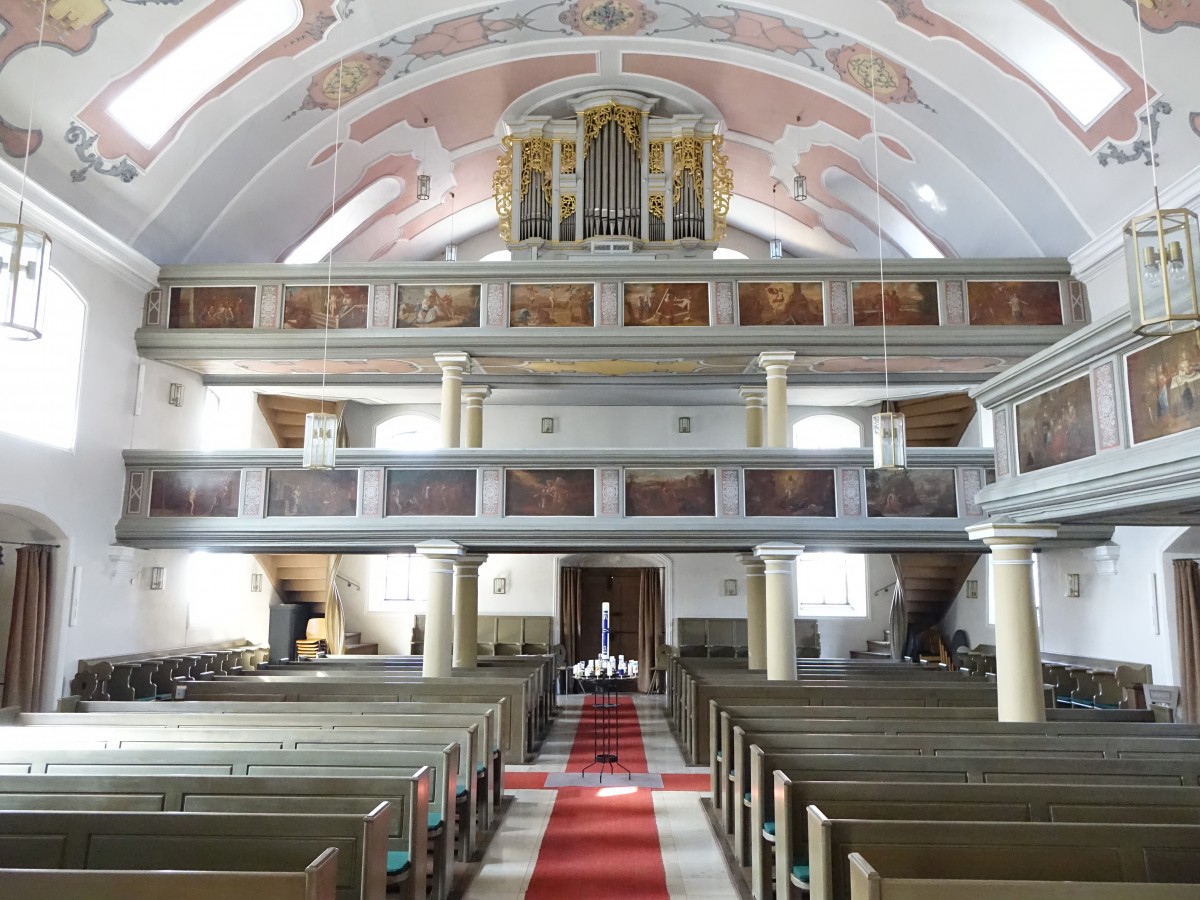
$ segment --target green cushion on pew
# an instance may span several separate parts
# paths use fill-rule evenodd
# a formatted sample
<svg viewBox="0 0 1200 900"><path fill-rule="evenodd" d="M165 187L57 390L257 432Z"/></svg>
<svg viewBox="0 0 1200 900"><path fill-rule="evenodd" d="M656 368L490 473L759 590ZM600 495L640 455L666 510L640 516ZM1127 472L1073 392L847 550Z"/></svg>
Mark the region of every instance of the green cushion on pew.
<svg viewBox="0 0 1200 900"><path fill-rule="evenodd" d="M410 856L408 852L404 851L388 851L386 864L388 876L395 876L400 874L410 866Z"/></svg>
<svg viewBox="0 0 1200 900"><path fill-rule="evenodd" d="M719 761L723 759L723 752L719 750L716 753L716 759Z"/></svg>
<svg viewBox="0 0 1200 900"><path fill-rule="evenodd" d="M138 702L151 702L157 700L157 696L152 696L150 697L146 697L134 698Z"/></svg>
<svg viewBox="0 0 1200 900"><path fill-rule="evenodd" d="M476 773L478 777L485 774L488 768L483 764L476 764Z"/></svg>
<svg viewBox="0 0 1200 900"><path fill-rule="evenodd" d="M802 865L795 865L792 869L792 877L797 880L807 883L810 879L810 866L806 864Z"/></svg>
<svg viewBox="0 0 1200 900"><path fill-rule="evenodd" d="M751 792L746 792L744 795L744 803L749 804L751 801Z"/></svg>
<svg viewBox="0 0 1200 900"><path fill-rule="evenodd" d="M469 792L468 786L461 784L456 784L456 797L461 798L467 796Z"/></svg>
<svg viewBox="0 0 1200 900"><path fill-rule="evenodd" d="M441 829L443 826L443 820L441 815L437 813L429 813L427 817L427 828L431 833Z"/></svg>
<svg viewBox="0 0 1200 900"><path fill-rule="evenodd" d="M776 832L775 831L775 821L769 821L764 823L763 828L764 833L774 836Z"/></svg>

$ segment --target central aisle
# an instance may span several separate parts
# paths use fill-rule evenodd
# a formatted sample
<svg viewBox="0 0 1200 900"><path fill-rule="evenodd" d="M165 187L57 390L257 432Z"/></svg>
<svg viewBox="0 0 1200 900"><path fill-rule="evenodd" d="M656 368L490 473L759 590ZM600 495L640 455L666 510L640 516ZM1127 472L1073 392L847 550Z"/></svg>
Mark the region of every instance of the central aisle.
<svg viewBox="0 0 1200 900"><path fill-rule="evenodd" d="M593 758L592 713L580 694L560 698L562 710L534 766L509 766L505 777L509 795L514 798L488 848L481 868L465 893L465 900L636 900L739 900L699 801L710 783L706 767L686 767L663 715L661 697L623 694L621 698L620 762L634 773L631 780L619 767L614 775L605 770L601 786L594 786L599 766L589 769L589 786L582 787L579 773Z"/></svg>

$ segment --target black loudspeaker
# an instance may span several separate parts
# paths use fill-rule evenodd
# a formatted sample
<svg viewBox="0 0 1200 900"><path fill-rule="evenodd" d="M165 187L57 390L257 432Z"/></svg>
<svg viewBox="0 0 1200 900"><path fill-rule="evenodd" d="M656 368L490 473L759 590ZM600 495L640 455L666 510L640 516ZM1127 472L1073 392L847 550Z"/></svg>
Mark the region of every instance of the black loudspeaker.
<svg viewBox="0 0 1200 900"><path fill-rule="evenodd" d="M307 623L312 614L309 606L302 604L279 604L269 607L269 625L268 629L269 651L269 661L274 662L294 657L295 640L306 638Z"/></svg>

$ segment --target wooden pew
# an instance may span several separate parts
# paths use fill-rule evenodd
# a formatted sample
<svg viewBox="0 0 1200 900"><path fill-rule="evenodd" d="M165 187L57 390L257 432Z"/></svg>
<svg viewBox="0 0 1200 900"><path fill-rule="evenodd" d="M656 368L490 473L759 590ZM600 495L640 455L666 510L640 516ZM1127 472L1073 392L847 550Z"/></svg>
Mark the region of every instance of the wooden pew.
<svg viewBox="0 0 1200 900"><path fill-rule="evenodd" d="M143 776L178 775L245 776L309 778L394 776L409 777L427 766L431 779L428 816L430 829L428 841L441 884L450 885L453 875L452 849L455 841L454 787L459 767L460 747L453 743L436 752L420 750L241 750L219 749L157 751L153 750L79 750L0 747L0 775L83 775L91 777L124 775Z"/></svg>
<svg viewBox="0 0 1200 900"><path fill-rule="evenodd" d="M337 900L386 900L388 807L385 801L366 815L328 815L314 816L246 814L38 811L0 812L0 868L127 869L190 869L216 871L300 871L329 847L337 848Z"/></svg>
<svg viewBox="0 0 1200 900"><path fill-rule="evenodd" d="M442 700L493 703L503 701L513 713L509 717L510 762L531 762L535 743L529 724L527 696L528 686L523 682L503 678L490 683L475 680L435 679L414 682L384 683L356 677L352 680L337 678L291 678L269 681L246 676L221 680L181 683L176 686L176 700L286 701L354 703L371 702L437 702Z"/></svg>
<svg viewBox="0 0 1200 900"><path fill-rule="evenodd" d="M304 714L282 717L277 714L237 715L191 713L166 716L144 710L148 705L135 702L136 711L120 713L91 713L87 717L66 713L18 713L14 710L0 711L0 726L63 728L85 728L89 732L104 728L155 727L181 730L190 735L201 729L252 729L258 732L274 729L311 733L317 731L341 734L347 741L349 735L362 736L362 743L384 743L383 735L395 735L396 742L408 742L408 735L421 744L428 737L440 744L457 739L464 727L471 744L464 744L464 757L473 760L469 769L479 781L475 799L479 829L489 830L502 796L503 756L491 743L495 738L495 724L490 711L478 713L413 714L402 716L329 715ZM174 705L165 703L151 705L158 708L169 708Z"/></svg>
<svg viewBox="0 0 1200 900"><path fill-rule="evenodd" d="M765 773L780 772L795 780L859 782L923 782L929 784L991 783L1012 784L1140 785L1170 787L1192 787L1200 785L1200 758L1181 760L1088 759L1067 756L1017 757L845 754L767 753L756 745L750 745L751 777L757 784ZM751 842L752 879L760 885L768 878L761 840ZM762 834L768 811L762 794L752 796L750 827L755 834ZM778 861L783 823L778 810L774 810L774 783L772 779L771 820L775 822L776 836L775 854Z"/></svg>
<svg viewBox="0 0 1200 900"><path fill-rule="evenodd" d="M408 900L426 900L427 832L431 772L423 767L410 776L309 778L164 775L139 776L23 775L0 776L0 810L175 812L266 813L296 815L365 815L385 800L390 806L389 853L408 860L400 896ZM447 897L450 886L442 884L441 873L437 873L433 897Z"/></svg>
<svg viewBox="0 0 1200 900"><path fill-rule="evenodd" d="M261 872L160 871L0 868L0 882L9 896L23 900L62 900L67 897L88 900L199 900L251 897L255 900L336 900L338 850L331 847L324 851L301 871Z"/></svg>
<svg viewBox="0 0 1200 900"><path fill-rule="evenodd" d="M848 855L853 852L874 860L873 865L896 876L1003 879L1019 875L1035 880L1190 883L1200 885L1200 826L1185 825L1075 824L986 822L953 822L952 840L948 840L946 822L830 819L816 806L809 807L810 900L841 900L850 896Z"/></svg>
<svg viewBox="0 0 1200 900"><path fill-rule="evenodd" d="M1193 900L1197 895L1197 886L1193 884L1082 882L1018 880L1014 877L1003 879L950 879L893 877L879 873L860 853L852 853L848 856L850 867L850 897L854 900L928 900L933 897L969 897L973 900L1010 900L1016 896L1024 900Z"/></svg>
<svg viewBox="0 0 1200 900"><path fill-rule="evenodd" d="M934 784L919 782L868 782L794 781L782 772L775 772L774 860L754 886L754 896L762 900L771 897L771 871L777 879L777 900L788 900L788 880L796 860L807 858L807 807L814 805L833 818L1066 822L1125 822L1143 824L1200 824L1200 787L1150 787L1106 785L1102 792L1089 785L1021 784Z"/></svg>

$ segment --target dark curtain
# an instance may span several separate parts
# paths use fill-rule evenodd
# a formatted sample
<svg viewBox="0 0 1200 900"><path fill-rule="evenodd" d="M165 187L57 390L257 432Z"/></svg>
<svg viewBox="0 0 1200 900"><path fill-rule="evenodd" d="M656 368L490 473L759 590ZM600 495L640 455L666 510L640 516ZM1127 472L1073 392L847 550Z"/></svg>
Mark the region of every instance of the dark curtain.
<svg viewBox="0 0 1200 900"><path fill-rule="evenodd" d="M664 609L662 579L662 570L657 568L640 568L639 597L638 657L639 664L638 690L643 693L649 693L659 644L665 639Z"/></svg>
<svg viewBox="0 0 1200 900"><path fill-rule="evenodd" d="M1200 567L1194 559L1180 559L1173 562L1176 587L1176 611L1178 630L1178 645L1180 664L1180 716L1182 720L1191 723L1200 723Z"/></svg>
<svg viewBox="0 0 1200 900"><path fill-rule="evenodd" d="M16 575L6 662L2 707L16 706L27 712L38 711L42 688L47 636L47 627L51 582L53 547L30 545L16 550Z"/></svg>
<svg viewBox="0 0 1200 900"><path fill-rule="evenodd" d="M583 570L577 567L562 567L560 577L560 620L561 640L565 653L565 664L569 667L579 660L579 639L581 623L582 580Z"/></svg>

